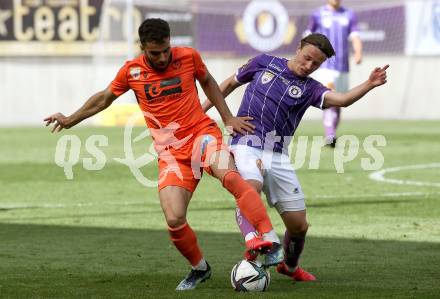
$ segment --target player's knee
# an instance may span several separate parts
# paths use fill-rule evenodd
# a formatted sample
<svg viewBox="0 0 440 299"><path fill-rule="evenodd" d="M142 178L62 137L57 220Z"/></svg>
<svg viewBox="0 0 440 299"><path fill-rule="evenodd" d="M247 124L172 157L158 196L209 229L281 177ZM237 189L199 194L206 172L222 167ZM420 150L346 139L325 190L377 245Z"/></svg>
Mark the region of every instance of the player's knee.
<svg viewBox="0 0 440 299"><path fill-rule="evenodd" d="M305 222L304 220L304 222L300 229L300 233L303 235L306 235L307 231L308 231L309 225L306 220Z"/></svg>
<svg viewBox="0 0 440 299"><path fill-rule="evenodd" d="M168 226L168 227L173 228L177 228L185 224L187 221L185 217L167 217L166 221Z"/></svg>
<svg viewBox="0 0 440 299"><path fill-rule="evenodd" d="M307 221L302 221L304 222L295 223L291 225L287 228L291 236L305 236L307 233L309 225L308 225Z"/></svg>

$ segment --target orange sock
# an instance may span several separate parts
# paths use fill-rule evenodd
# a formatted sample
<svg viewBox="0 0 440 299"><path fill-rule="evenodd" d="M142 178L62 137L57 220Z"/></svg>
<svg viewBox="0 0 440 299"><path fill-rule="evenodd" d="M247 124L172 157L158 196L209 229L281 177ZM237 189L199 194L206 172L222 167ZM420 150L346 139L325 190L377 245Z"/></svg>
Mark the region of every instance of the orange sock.
<svg viewBox="0 0 440 299"><path fill-rule="evenodd" d="M168 227L169 234L171 239L175 246L184 257L190 262L192 266L196 266L199 263L203 256L201 251L198 245L196 236L194 232L188 224L188 222L176 228Z"/></svg>
<svg viewBox="0 0 440 299"><path fill-rule="evenodd" d="M243 214L248 220L261 234L268 232L273 228L265 208L258 193L241 177L237 171L228 171L223 179L223 186L235 197L237 205Z"/></svg>

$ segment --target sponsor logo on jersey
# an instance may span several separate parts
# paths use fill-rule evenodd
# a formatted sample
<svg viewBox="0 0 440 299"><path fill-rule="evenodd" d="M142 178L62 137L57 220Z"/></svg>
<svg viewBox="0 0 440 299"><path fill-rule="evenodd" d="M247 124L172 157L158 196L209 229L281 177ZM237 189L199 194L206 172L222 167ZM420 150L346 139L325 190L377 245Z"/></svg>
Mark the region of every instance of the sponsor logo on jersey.
<svg viewBox="0 0 440 299"><path fill-rule="evenodd" d="M285 78L281 76L279 77L283 83L287 86L290 84L290 81Z"/></svg>
<svg viewBox="0 0 440 299"><path fill-rule="evenodd" d="M273 73L269 72L265 71L267 72L264 72L261 78L261 82L262 84L266 84L270 82L273 79L274 75Z"/></svg>
<svg viewBox="0 0 440 299"><path fill-rule="evenodd" d="M278 66L276 64L270 63L269 66L270 67L280 72L284 71Z"/></svg>
<svg viewBox="0 0 440 299"><path fill-rule="evenodd" d="M344 15L337 18L338 21L340 25L345 27L349 25L349 15L350 14L346 13Z"/></svg>
<svg viewBox="0 0 440 299"><path fill-rule="evenodd" d="M181 68L182 62L180 60L176 60L178 61L175 61L172 63L172 67L175 69L179 69Z"/></svg>
<svg viewBox="0 0 440 299"><path fill-rule="evenodd" d="M180 77L175 77L173 78L167 79L149 83L144 85L144 89L148 100L149 101L162 97L182 93L182 89L181 84L182 82Z"/></svg>
<svg viewBox="0 0 440 299"><path fill-rule="evenodd" d="M302 90L297 86L294 85L289 88L288 92L290 96L290 97L295 98L300 98L302 95Z"/></svg>

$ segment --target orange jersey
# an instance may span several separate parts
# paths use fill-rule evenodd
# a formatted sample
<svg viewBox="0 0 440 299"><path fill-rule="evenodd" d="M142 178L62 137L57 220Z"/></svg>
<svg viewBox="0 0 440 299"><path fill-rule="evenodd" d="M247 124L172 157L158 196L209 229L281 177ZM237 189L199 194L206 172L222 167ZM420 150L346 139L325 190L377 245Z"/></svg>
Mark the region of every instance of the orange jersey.
<svg viewBox="0 0 440 299"><path fill-rule="evenodd" d="M173 152L192 140L200 129L216 123L203 112L199 99L195 80L204 78L208 72L198 52L192 48L180 47L172 47L171 52L171 62L165 71L158 72L148 64L147 59L143 54L132 60L126 62L110 85L111 90L117 97L130 89L134 91L139 105L144 114L146 122L154 139L156 148L159 153L166 148Z"/></svg>

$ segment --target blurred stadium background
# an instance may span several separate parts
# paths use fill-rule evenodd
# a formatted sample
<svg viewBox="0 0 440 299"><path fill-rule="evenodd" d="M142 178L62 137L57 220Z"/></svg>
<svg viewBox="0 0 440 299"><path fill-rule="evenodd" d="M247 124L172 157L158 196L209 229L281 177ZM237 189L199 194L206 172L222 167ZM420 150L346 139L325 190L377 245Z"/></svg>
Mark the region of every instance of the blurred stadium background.
<svg viewBox="0 0 440 299"><path fill-rule="evenodd" d="M106 87L125 60L138 54L137 27L144 18L159 16L171 22L174 45L185 45L197 48L202 54L212 74L220 82L232 73L250 57L260 52L266 52L291 58L308 21L309 13L326 1L308 1L294 0L277 2L240 0L160 0L155 1L117 0L1 0L0 5L0 86L2 93L0 100L0 126L40 125L43 117L49 112L56 111L70 112L77 108L93 93ZM372 68L379 65L391 64L388 87L374 92L358 104L346 109L343 117L357 119L373 118L388 119L440 119L438 72L440 68L440 1L430 0L391 0L383 1L345 0L342 4L355 10L358 15L365 55L363 65L351 67L350 79L351 85L357 84L366 78ZM111 113L105 113L91 121L96 124L115 124L128 108L124 104L136 102L132 93L119 100L120 107L114 106ZM311 108L306 117L321 118L321 112ZM238 91L231 102L237 107L240 95Z"/></svg>

